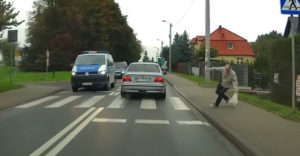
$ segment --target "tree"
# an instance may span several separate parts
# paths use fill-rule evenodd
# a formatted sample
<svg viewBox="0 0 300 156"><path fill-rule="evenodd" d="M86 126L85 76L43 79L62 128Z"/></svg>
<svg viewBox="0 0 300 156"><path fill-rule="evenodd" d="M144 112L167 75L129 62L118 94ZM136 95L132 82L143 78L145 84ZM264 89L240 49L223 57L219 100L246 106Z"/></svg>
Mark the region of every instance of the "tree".
<svg viewBox="0 0 300 156"><path fill-rule="evenodd" d="M145 50L144 56L142 61L145 62L149 62L150 60L148 56L147 50L146 52Z"/></svg>
<svg viewBox="0 0 300 156"><path fill-rule="evenodd" d="M17 26L24 22L25 21L18 21L17 22L16 17L19 13L19 11L15 12L15 8L13 8L13 3L11 2L7 2L4 0L0 0L0 36L1 38L3 34L2 31L6 29L10 29L12 25L13 26Z"/></svg>
<svg viewBox="0 0 300 156"><path fill-rule="evenodd" d="M122 15L118 4L113 1L115 0L84 0L80 1L76 0L61 1L53 0L38 0L34 2L34 9L31 14L28 31L27 40L29 46L25 48L27 56L25 59L24 64L28 64L27 68L38 68L45 63L45 51L50 50L50 68L58 70L65 70L70 68L70 64L74 62L76 56L85 50L102 50L109 51L112 55L115 61L125 61L129 63L139 60L142 49L141 43L136 37L133 30L127 23L127 17Z"/></svg>
<svg viewBox="0 0 300 156"><path fill-rule="evenodd" d="M192 45L191 45L189 37L186 31L184 31L183 34L180 34L176 33L174 37L174 40L172 46L172 58L171 62L173 67L177 65L180 62L188 62L191 60L192 56Z"/></svg>
<svg viewBox="0 0 300 156"><path fill-rule="evenodd" d="M1 40L0 43L0 51L2 52L3 60L5 64L5 65L10 66L11 64L11 52L14 52L16 51L17 47L17 45L13 43L10 43L5 40ZM14 63L14 53L13 54L13 65Z"/></svg>

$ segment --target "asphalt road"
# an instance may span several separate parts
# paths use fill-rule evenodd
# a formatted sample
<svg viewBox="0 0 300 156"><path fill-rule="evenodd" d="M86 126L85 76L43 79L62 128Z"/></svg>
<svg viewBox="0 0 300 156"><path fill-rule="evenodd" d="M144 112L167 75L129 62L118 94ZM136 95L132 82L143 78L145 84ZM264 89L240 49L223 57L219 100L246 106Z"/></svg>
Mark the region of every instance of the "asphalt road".
<svg viewBox="0 0 300 156"><path fill-rule="evenodd" d="M197 156L201 155L206 156L227 156L244 155L223 136L206 120L170 87L167 87L167 98L164 100L160 99L156 99L150 96L145 96L129 98L121 98L119 93L120 87L120 82L118 82L116 87L107 92L103 91L83 91L76 93L72 93L70 89L58 93L53 95L12 108L0 111L0 155L10 156L29 155L63 155L70 156L81 155L91 156L95 155L108 156Z"/></svg>

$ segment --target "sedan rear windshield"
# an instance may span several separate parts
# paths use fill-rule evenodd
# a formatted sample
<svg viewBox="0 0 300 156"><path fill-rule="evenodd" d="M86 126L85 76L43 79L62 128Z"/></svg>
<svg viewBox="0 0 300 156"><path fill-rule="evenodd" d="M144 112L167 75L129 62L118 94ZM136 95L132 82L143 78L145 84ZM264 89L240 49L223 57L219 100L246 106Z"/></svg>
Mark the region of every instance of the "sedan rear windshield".
<svg viewBox="0 0 300 156"><path fill-rule="evenodd" d="M131 64L128 68L128 70L126 71L133 72L157 72L159 73L160 71L159 66L154 64Z"/></svg>
<svg viewBox="0 0 300 156"><path fill-rule="evenodd" d="M95 65L102 64L100 65L106 64L105 57L104 55L82 55L78 56L76 60L75 65Z"/></svg>

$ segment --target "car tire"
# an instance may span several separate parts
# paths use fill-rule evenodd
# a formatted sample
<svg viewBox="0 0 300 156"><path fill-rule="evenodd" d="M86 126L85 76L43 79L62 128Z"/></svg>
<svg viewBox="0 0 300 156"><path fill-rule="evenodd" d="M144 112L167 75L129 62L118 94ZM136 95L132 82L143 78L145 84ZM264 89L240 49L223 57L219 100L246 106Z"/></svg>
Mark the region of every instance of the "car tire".
<svg viewBox="0 0 300 156"><path fill-rule="evenodd" d="M74 92L78 92L78 88L77 87L73 87L72 85L72 91Z"/></svg>
<svg viewBox="0 0 300 156"><path fill-rule="evenodd" d="M121 97L125 98L126 97L126 93L125 92L121 92Z"/></svg>
<svg viewBox="0 0 300 156"><path fill-rule="evenodd" d="M161 99L165 99L166 97L166 93L163 93L159 95L160 100Z"/></svg>
<svg viewBox="0 0 300 156"><path fill-rule="evenodd" d="M106 86L105 84L104 89L106 91L108 91L110 86L109 81L108 79Z"/></svg>
<svg viewBox="0 0 300 156"><path fill-rule="evenodd" d="M114 88L115 86L116 80L114 78L114 82L111 84L111 88Z"/></svg>

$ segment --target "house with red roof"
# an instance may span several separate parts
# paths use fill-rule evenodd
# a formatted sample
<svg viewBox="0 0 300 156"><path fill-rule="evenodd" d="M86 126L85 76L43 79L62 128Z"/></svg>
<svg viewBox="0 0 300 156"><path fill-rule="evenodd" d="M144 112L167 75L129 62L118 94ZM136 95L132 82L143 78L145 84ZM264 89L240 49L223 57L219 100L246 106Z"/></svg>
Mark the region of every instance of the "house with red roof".
<svg viewBox="0 0 300 156"><path fill-rule="evenodd" d="M253 63L255 60L255 54L247 40L240 36L236 34L221 26L219 26L219 28L214 31L210 36L210 40L211 48L217 49L218 53L217 60L223 60L227 62L242 63ZM194 46L195 51L200 49L203 46L205 46L205 36L198 36L194 38L191 41Z"/></svg>

